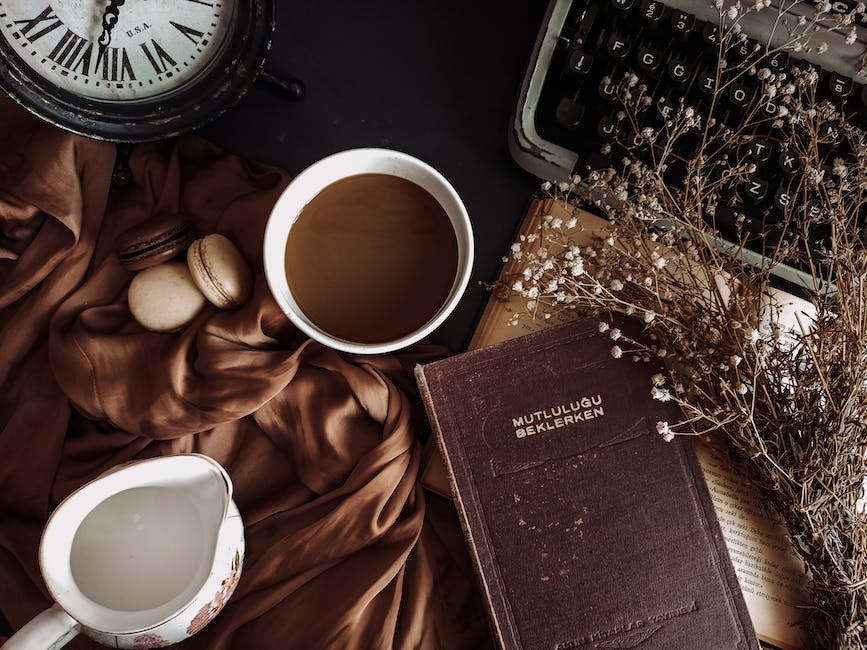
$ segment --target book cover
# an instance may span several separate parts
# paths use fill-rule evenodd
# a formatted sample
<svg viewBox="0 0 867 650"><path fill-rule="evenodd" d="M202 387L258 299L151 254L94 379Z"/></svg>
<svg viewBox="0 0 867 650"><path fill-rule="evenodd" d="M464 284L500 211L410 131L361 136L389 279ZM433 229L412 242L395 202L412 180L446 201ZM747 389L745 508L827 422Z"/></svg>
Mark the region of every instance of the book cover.
<svg viewBox="0 0 867 650"><path fill-rule="evenodd" d="M582 320L419 367L416 374L431 423L444 456L469 547L477 568L497 638L504 648L640 648L644 650L755 649L758 645L702 474L688 440L663 441L656 428L657 421L678 420L678 410L651 398L651 376L660 370L653 365L612 358L610 337L598 333L598 320ZM641 338L640 325L625 319L617 325L631 338Z"/></svg>
<svg viewBox="0 0 867 650"><path fill-rule="evenodd" d="M696 439L694 447L712 498L720 525L757 635L764 646L781 650L801 650L812 646L805 630L796 624L804 616L802 606L809 602L804 566L791 549L784 527L770 518L761 496L738 468L727 461L724 449L712 448ZM468 345L471 350L491 345L525 334L568 322L575 318L572 312L560 312L550 319L522 320L516 325L510 324L511 316L524 310L524 300L514 294L504 296L492 295L487 302ZM594 235L604 235L608 227L606 221L586 212L553 200L536 200L531 205L519 229L518 236L540 235L547 213L565 220L577 217L573 237L577 243L586 243ZM431 436L425 448L421 478L423 487L452 499L450 485L439 449ZM500 279L505 280L520 275L520 265L510 258L501 268Z"/></svg>

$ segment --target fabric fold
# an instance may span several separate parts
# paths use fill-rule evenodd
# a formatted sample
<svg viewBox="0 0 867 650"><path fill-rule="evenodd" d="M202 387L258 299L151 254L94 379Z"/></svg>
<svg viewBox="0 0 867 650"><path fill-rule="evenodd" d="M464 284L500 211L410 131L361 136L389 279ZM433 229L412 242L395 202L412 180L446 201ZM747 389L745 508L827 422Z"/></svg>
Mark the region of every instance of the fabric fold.
<svg viewBox="0 0 867 650"><path fill-rule="evenodd" d="M424 418L412 376L413 365L445 355L444 349L426 343L392 356L362 357L340 354L304 338L272 300L262 270L262 237L270 209L290 179L285 172L230 155L195 137L135 147L131 160L134 184L127 190L109 187L115 148L61 132L0 99L0 582L0 613L15 630L50 603L35 560L42 528L52 509L71 492L118 463L160 455L193 452L210 455L227 469L235 486L235 499L244 520L247 548L240 584L220 616L181 646L192 648L474 648L490 646L490 637L452 505L422 490L418 479ZM237 311L221 312L209 305L185 330L171 335L144 331L131 317L125 295L133 274L121 267L113 251L116 236L133 225L162 214L184 214L202 235L220 231L236 244L256 275L253 297ZM99 647L81 636L69 648Z"/></svg>

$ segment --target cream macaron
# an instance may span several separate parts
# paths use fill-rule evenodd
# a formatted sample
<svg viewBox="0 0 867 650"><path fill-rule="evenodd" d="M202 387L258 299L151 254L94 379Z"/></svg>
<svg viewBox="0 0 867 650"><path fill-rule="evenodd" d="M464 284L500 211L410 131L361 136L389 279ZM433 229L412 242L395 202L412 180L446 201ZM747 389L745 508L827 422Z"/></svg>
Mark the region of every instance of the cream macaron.
<svg viewBox="0 0 867 650"><path fill-rule="evenodd" d="M245 303L250 296L253 286L253 278L250 268L238 249L229 239L220 234L212 234L192 242L187 252L187 259L189 270L197 287L212 304L221 309L234 309Z"/></svg>
<svg viewBox="0 0 867 650"><path fill-rule="evenodd" d="M189 324L206 304L206 300L195 284L187 265L182 262L166 262L143 270L136 274L129 287L128 294L129 309L136 320L146 329L158 332L175 332Z"/></svg>

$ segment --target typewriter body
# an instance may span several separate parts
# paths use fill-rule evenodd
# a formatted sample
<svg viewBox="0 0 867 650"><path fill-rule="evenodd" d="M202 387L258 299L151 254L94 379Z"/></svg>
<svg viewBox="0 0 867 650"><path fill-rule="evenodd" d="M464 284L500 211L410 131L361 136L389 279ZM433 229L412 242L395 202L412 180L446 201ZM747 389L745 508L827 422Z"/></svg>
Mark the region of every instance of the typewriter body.
<svg viewBox="0 0 867 650"><path fill-rule="evenodd" d="M732 209L724 205L707 224L707 236L753 265L767 259L771 232L794 202L804 203L801 209L814 210L818 207L798 191L803 165L776 134L774 126L781 99L765 97L755 75L744 75L710 100L719 73L721 17L731 4L715 6L708 0L552 0L534 48L513 115L509 143L513 158L524 168L545 181L567 181L590 170L618 166L618 143L640 143L640 132L644 125L659 130L679 107L690 106L701 129L711 113L714 127L729 125L736 131L750 115L750 131L731 152L732 160L748 159L756 171L732 190ZM821 173L830 173L835 160L849 157L867 141L834 140L843 122L867 131L867 81L863 67L867 31L863 14L844 2L825 6L819 25L828 25L849 11L852 22L832 32L823 31L811 37L810 46L795 50L785 46L788 26L816 20L817 8L808 2L772 1L785 4L747 12L740 21L742 35L724 52L729 71L755 64L756 52L765 54L758 65L775 74L811 69L817 74L815 102L832 102L842 118L821 123L828 144L821 152ZM631 76L648 89L651 103L632 120L623 120L620 92L624 78ZM780 264L773 272L784 281L812 289L812 276L805 269ZM822 228L816 228L805 245L818 257L825 253ZM696 151L682 151L685 161ZM867 212L859 218L863 230Z"/></svg>

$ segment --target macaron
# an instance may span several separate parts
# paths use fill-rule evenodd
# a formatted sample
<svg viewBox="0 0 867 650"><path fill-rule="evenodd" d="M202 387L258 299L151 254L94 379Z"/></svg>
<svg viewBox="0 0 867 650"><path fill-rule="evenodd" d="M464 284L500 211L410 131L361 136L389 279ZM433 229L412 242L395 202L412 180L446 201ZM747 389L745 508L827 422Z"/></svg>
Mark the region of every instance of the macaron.
<svg viewBox="0 0 867 650"><path fill-rule="evenodd" d="M197 235L190 221L179 215L162 215L148 220L133 227L119 235L116 240L116 251L121 265L128 270L134 271L153 267L183 254Z"/></svg>
<svg viewBox="0 0 867 650"><path fill-rule="evenodd" d="M146 329L158 332L175 332L189 324L207 303L205 298L194 283L187 265L179 261L171 261L145 269L135 275L128 289L128 304L133 317Z"/></svg>
<svg viewBox="0 0 867 650"><path fill-rule="evenodd" d="M192 242L187 252L187 262L195 284L204 295L212 304L221 309L233 309L242 305L250 296L253 286L253 277L249 266L237 247L227 238L220 234L212 234Z"/></svg>

